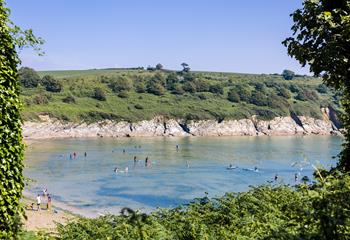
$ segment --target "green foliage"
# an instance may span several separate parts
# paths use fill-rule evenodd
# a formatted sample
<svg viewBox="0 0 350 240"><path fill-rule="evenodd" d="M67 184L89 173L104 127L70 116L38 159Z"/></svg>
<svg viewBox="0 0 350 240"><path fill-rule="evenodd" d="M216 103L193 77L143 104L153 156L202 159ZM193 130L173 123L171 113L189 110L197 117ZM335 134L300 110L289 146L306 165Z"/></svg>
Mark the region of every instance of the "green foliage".
<svg viewBox="0 0 350 240"><path fill-rule="evenodd" d="M23 210L19 203L24 185L22 172L23 168L23 163L22 165L24 147L22 143L21 118L20 116L21 104L19 97L19 84L17 72L17 66L19 62L15 47L16 40L11 34L10 22L8 16L9 10L5 8L5 2L0 0L0 91L0 117L1 121L0 134L0 158L1 162L0 181L0 239L15 239L21 225L20 217L23 213ZM31 83L26 86L31 86Z"/></svg>
<svg viewBox="0 0 350 240"><path fill-rule="evenodd" d="M161 83L161 82L154 81L150 81L147 85L147 92L158 96L164 95L166 90L165 89Z"/></svg>
<svg viewBox="0 0 350 240"><path fill-rule="evenodd" d="M316 92L312 90L303 89L299 89L299 91L296 97L294 97L298 100L302 101L306 101L310 100L313 101L318 100L318 96Z"/></svg>
<svg viewBox="0 0 350 240"><path fill-rule="evenodd" d="M43 77L41 81L42 85L44 86L47 91L54 92L60 92L62 89L62 85L58 80L53 77L49 75L47 75Z"/></svg>
<svg viewBox="0 0 350 240"><path fill-rule="evenodd" d="M230 89L228 93L228 100L232 102L236 102L236 103L240 102L240 97L238 93L237 93L235 89Z"/></svg>
<svg viewBox="0 0 350 240"><path fill-rule="evenodd" d="M319 93L324 94L328 92L328 87L324 84L319 84L316 89Z"/></svg>
<svg viewBox="0 0 350 240"><path fill-rule="evenodd" d="M286 80L292 80L294 78L295 74L293 71L289 70L284 70L282 73L283 78Z"/></svg>
<svg viewBox="0 0 350 240"><path fill-rule="evenodd" d="M75 96L70 95L62 99L62 102L67 103L76 103L76 101L74 97Z"/></svg>
<svg viewBox="0 0 350 240"><path fill-rule="evenodd" d="M26 67L23 67L19 69L18 73L18 77L20 82L23 87L28 88L33 88L37 87L41 80L40 76L37 73L34 69Z"/></svg>
<svg viewBox="0 0 350 240"><path fill-rule="evenodd" d="M223 87L222 88L221 84L213 84L215 85L211 85L209 88L209 92L217 94L221 94L221 96L224 92Z"/></svg>
<svg viewBox="0 0 350 240"><path fill-rule="evenodd" d="M286 39L283 44L288 47L288 54L296 58L304 67L307 63L310 67L310 71L317 75L323 74L324 83L343 93L342 102L344 112L342 119L345 129L345 139L344 148L341 154L341 160L338 167L343 170L350 171L350 85L349 81L350 77L349 59L350 45L350 19L349 15L350 9L350 0L332 1L334 0L305 0L303 3L303 8L297 10L292 14L294 25L292 26L293 36Z"/></svg>
<svg viewBox="0 0 350 240"><path fill-rule="evenodd" d="M109 85L109 86L112 90L113 91L117 93L119 92L126 91L130 91L132 88L132 83L130 79L126 77L122 76L112 79Z"/></svg>
<svg viewBox="0 0 350 240"><path fill-rule="evenodd" d="M350 239L350 204L348 200L350 196L350 177L346 175L331 176L325 177L320 177L316 183L310 186L303 184L294 189L288 186L262 186L254 188L247 192L237 193L228 193L223 197L211 199L206 197L198 199L186 206L182 206L172 209L161 209L148 215L132 211L131 209L123 209L120 216L109 215L95 219L88 219L82 218L67 225L58 225L58 233L57 238L62 240L69 239L170 239L279 239L318 239L322 240L335 239Z"/></svg>
<svg viewBox="0 0 350 240"><path fill-rule="evenodd" d="M106 101L106 95L105 91L101 88L95 88L94 91L92 98L93 96L93 98L98 100L101 101Z"/></svg>

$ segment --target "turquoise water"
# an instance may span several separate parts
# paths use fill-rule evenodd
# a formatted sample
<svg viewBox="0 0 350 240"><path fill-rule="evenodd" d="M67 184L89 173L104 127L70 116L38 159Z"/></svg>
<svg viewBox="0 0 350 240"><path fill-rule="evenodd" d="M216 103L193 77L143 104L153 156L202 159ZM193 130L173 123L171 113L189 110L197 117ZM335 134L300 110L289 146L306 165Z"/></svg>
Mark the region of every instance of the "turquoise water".
<svg viewBox="0 0 350 240"><path fill-rule="evenodd" d="M295 184L295 173L300 175L299 180L303 175L312 176L313 169L312 165L330 167L336 163L332 156L338 155L341 148L341 138L332 136L294 136L290 137L253 137L207 138L203 137L177 138L160 138L114 139L108 138L86 139L37 140L30 142L25 155L25 176L35 180L27 189L34 193L38 193L45 187L53 196L53 200L62 202L72 206L94 212L103 212L118 213L121 207L129 207L149 211L158 207L172 207L183 203L187 203L194 198L205 196L206 191L210 197L220 196L229 191L243 191L248 189L250 185L267 184L271 180L275 185L274 176L278 175L277 183ZM114 173L115 166L121 169L129 168L128 173ZM144 160L148 156L152 166L146 166ZM233 170L226 170L229 164L239 167ZM77 152L77 157L70 159L69 155ZM258 167L258 172L243 169L252 169ZM139 161L135 164L133 160L135 155ZM87 157L83 156L86 151Z"/></svg>

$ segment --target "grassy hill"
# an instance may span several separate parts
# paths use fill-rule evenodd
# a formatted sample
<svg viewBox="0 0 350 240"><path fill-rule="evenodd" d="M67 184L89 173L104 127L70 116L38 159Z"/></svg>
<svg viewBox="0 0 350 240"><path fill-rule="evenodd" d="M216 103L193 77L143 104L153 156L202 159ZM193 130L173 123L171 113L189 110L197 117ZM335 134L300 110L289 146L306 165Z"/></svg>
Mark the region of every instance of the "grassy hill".
<svg viewBox="0 0 350 240"><path fill-rule="evenodd" d="M36 72L30 69L26 68L20 70L21 96L24 106L23 116L24 120L38 120L38 114L45 113L62 120L75 122L82 121L92 122L104 119L134 121L150 119L157 115L161 115L171 118L196 119L216 119L220 121L224 119L239 119L246 118L256 115L262 119L271 119L277 116L288 116L292 113L318 118L322 118L320 107L330 106L338 110L338 96L330 89L323 85L321 79L305 76L296 76L291 80L285 80L283 76L276 74L269 75L208 72L179 72L164 70L122 69L104 69Z"/></svg>

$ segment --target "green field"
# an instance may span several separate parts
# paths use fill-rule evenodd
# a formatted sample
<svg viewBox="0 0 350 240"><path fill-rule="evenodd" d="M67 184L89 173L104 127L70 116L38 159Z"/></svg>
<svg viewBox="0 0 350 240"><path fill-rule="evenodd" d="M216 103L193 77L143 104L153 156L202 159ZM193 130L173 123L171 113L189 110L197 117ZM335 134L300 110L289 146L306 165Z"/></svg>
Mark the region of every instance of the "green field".
<svg viewBox="0 0 350 240"><path fill-rule="evenodd" d="M319 118L323 117L319 108L330 106L339 110L338 96L330 89L322 85L321 79L305 76L296 76L291 80L285 80L280 74L249 74L206 72L178 72L161 70L157 71L108 69L95 69L91 70L45 71L37 72L41 78L47 75L51 75L60 86L60 91L48 91L43 80L38 79L38 86L21 87L21 98L24 104L23 120L37 120L39 114L46 114L64 121L78 122L82 121L91 122L107 119L119 121L123 120L133 122L141 120L147 120L159 115L170 118L193 119L216 119L220 121L224 119L239 119L246 118L256 115L262 119L271 119L277 116L288 116L292 113ZM96 87L106 99L98 100L96 96ZM25 82L27 77L24 73L20 78L21 82Z"/></svg>

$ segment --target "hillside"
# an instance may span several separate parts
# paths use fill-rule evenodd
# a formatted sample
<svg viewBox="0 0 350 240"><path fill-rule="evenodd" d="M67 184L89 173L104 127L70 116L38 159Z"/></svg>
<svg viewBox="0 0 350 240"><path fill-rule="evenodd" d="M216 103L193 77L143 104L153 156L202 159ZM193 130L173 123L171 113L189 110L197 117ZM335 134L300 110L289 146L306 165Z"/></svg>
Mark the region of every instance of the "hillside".
<svg viewBox="0 0 350 240"><path fill-rule="evenodd" d="M284 76L277 74L268 75L206 72L179 72L164 70L152 70L134 69L130 70L112 69L81 70L69 71L49 71L37 72L24 67L20 70L21 90L21 97L24 104L23 119L33 121L38 120L38 114L48 114L52 117L69 122L94 122L105 119L134 122L142 120L148 120L160 115L170 118L178 118L191 120L214 119L219 121L231 119L239 119L248 118L255 115L260 119L272 119L277 116L289 116L294 113L299 116L309 116L315 118L322 118L321 107L331 107L339 110L338 96L330 89L323 85L321 79L305 76L295 76L290 80L286 80Z"/></svg>

